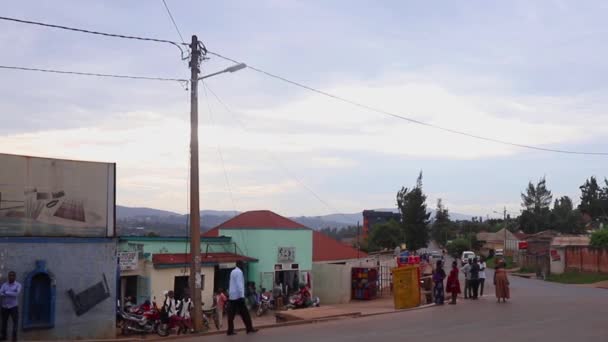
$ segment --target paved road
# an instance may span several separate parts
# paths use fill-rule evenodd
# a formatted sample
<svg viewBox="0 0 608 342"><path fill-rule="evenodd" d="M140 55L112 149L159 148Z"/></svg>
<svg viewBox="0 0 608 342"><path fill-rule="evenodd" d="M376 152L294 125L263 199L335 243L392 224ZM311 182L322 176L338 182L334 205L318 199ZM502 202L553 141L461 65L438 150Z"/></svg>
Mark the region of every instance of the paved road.
<svg viewBox="0 0 608 342"><path fill-rule="evenodd" d="M608 341L608 290L557 284L534 280L511 277L512 301L505 304L497 304L494 296L487 296L477 301L461 301L455 306L445 306L379 316L263 330L254 335L220 336L204 337L205 341L295 342L306 341L322 342L361 341L400 341L447 342L451 341L482 342L520 341L549 342ZM198 341L202 338L195 338L187 341Z"/></svg>

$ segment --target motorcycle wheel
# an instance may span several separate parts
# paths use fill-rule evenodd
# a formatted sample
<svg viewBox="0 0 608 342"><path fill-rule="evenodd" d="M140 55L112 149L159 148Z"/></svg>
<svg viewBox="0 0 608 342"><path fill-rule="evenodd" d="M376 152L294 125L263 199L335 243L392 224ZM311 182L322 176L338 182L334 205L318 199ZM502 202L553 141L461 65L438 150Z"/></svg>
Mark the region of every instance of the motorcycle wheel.
<svg viewBox="0 0 608 342"><path fill-rule="evenodd" d="M161 323L156 328L156 332L159 336L164 337L169 336L170 332L167 324Z"/></svg>
<svg viewBox="0 0 608 342"><path fill-rule="evenodd" d="M257 310L256 312L256 316L259 317L263 315L264 311L261 305L260 306Z"/></svg>

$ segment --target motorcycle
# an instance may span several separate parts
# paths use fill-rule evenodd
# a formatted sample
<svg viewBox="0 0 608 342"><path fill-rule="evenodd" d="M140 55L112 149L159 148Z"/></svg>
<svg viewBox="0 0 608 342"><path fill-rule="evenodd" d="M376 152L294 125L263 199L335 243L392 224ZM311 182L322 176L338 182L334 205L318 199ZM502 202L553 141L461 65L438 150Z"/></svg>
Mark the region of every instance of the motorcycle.
<svg viewBox="0 0 608 342"><path fill-rule="evenodd" d="M137 333L157 333L160 337L168 336L168 332L162 328L160 313L155 304L152 309L144 312L140 315L123 311L120 312L122 323L122 334L127 335L132 332Z"/></svg>
<svg viewBox="0 0 608 342"><path fill-rule="evenodd" d="M260 302L256 311L256 315L259 317L263 315L264 313L270 309L272 309L272 305L271 303L270 296L266 294L261 294L260 298Z"/></svg>
<svg viewBox="0 0 608 342"><path fill-rule="evenodd" d="M295 294L289 298L289 304L287 305L287 309L297 309L315 307L319 307L320 305L320 301L319 297L313 297L308 301L304 301L301 296L300 294Z"/></svg>

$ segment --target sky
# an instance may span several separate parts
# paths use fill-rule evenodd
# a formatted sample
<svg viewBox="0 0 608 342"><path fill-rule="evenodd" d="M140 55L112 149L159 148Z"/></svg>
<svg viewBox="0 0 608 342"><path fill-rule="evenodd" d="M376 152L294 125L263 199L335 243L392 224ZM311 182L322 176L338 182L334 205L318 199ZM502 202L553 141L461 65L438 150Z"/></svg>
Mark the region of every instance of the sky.
<svg viewBox="0 0 608 342"><path fill-rule="evenodd" d="M166 0L186 41L195 33L207 49L332 94L424 122L487 137L546 148L608 153L608 48L606 44L608 3L600 1L477 1L455 2L427 1L188 1ZM451 212L498 218L504 206L514 216L521 210L521 191L544 176L555 198L567 195L578 201L581 184L592 175L602 179L608 175L608 156L569 155L529 150L455 135L356 107L263 75L251 69L211 77L199 89L199 118L201 209L238 210L268 209L289 216L360 212L364 209L396 207L395 195L402 186L413 187L421 170L428 206L433 208L440 197ZM38 156L113 162L117 163L117 205L159 208L184 213L188 211L189 91L178 82L105 79L0 69L0 152ZM188 79L190 73L177 48L167 44L110 38L0 21L0 65ZM161 1L27 1L3 1L2 16L129 35L180 40ZM201 66L203 75L223 69L233 64L209 54Z"/></svg>

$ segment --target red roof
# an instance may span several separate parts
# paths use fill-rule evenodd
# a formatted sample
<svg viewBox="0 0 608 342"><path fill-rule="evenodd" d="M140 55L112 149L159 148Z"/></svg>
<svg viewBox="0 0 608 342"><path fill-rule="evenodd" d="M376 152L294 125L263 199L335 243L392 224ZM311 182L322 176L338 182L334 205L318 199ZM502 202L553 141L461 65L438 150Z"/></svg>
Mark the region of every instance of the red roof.
<svg viewBox="0 0 608 342"><path fill-rule="evenodd" d="M204 237L218 237L219 235L219 228L217 227L207 231L200 236Z"/></svg>
<svg viewBox="0 0 608 342"><path fill-rule="evenodd" d="M215 228L226 229L260 228L267 229L310 229L301 224L268 210L261 210L257 211L247 211L219 225ZM203 235L207 237L212 235Z"/></svg>
<svg viewBox="0 0 608 342"><path fill-rule="evenodd" d="M367 257L367 254L333 239L330 237L318 231L313 231L313 262L324 261L347 260Z"/></svg>
<svg viewBox="0 0 608 342"><path fill-rule="evenodd" d="M240 261L250 262L251 261L257 261L257 259L231 253L220 252L216 253L201 253L201 263L226 263ZM189 263L191 258L190 254L182 253L175 253L169 254L152 254L152 260L154 265L180 265Z"/></svg>

